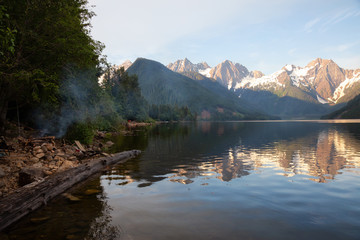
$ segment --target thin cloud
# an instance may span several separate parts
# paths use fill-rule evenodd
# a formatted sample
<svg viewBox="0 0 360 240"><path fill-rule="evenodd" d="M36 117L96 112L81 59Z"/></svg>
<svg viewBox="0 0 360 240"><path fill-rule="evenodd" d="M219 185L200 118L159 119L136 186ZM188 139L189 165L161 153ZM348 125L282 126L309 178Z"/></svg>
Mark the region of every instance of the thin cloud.
<svg viewBox="0 0 360 240"><path fill-rule="evenodd" d="M294 54L297 50L297 48L293 48L293 49L288 50L288 55L293 56L294 56Z"/></svg>
<svg viewBox="0 0 360 240"><path fill-rule="evenodd" d="M333 16L323 23L321 27L322 32L323 32L327 31L330 27L343 21L349 18L356 17L360 15L360 11L356 10L348 9L346 9L339 12Z"/></svg>
<svg viewBox="0 0 360 240"><path fill-rule="evenodd" d="M336 49L340 52L343 52L349 50L354 47L358 45L359 45L360 41L355 41L357 42L352 42L338 45Z"/></svg>
<svg viewBox="0 0 360 240"><path fill-rule="evenodd" d="M310 0L225 0L219 1L197 0L183 0L180 4L166 0L133 0L129 1L109 0L89 0L89 5L96 5L92 10L98 15L92 19L92 34L94 38L104 43L106 47L104 51L111 63L120 64L125 59L134 60L138 57L146 57L166 64L184 57L194 59L204 60L211 64L216 64L221 60L230 58L252 67L256 66L260 70L271 73L280 69L285 61L291 63L298 58L312 59L314 57L323 56L321 52L335 59L337 54L347 53L350 58L358 52L359 46L351 45L351 41L358 41L358 31L360 11L357 0L340 1L336 0L319 0L314 2ZM260 60L264 62L264 66L257 64ZM325 51L330 45L332 49Z"/></svg>
<svg viewBox="0 0 360 240"><path fill-rule="evenodd" d="M238 27L251 25L261 23L288 13L287 9L292 6L287 0L275 0L270 2L266 0L244 0L240 1L236 0L210 1L206 0L184 0L179 4L166 0L156 0L152 1L142 0L134 0L125 2L116 0L90 0L90 4L96 6L93 9L97 15L92 21L93 28L92 33L94 37L105 43L106 47L105 52L108 56L110 60L117 62L118 58L127 58L134 55L147 57L153 55L159 55L159 52L164 52L178 41L190 36L199 39L203 38L210 33L216 33L221 37L229 32L236 32ZM252 14L256 11L257 14ZM171 49L168 51L175 51Z"/></svg>
<svg viewBox="0 0 360 240"><path fill-rule="evenodd" d="M335 52L339 53L343 53L349 51L347 52L352 52L352 49L360 44L360 41L352 41L354 42L350 42L342 43L337 45L327 46L323 48L323 51L329 54L329 55L333 55Z"/></svg>
<svg viewBox="0 0 360 240"><path fill-rule="evenodd" d="M261 56L262 55L258 52L252 52L248 55L252 58L256 58L255 59Z"/></svg>
<svg viewBox="0 0 360 240"><path fill-rule="evenodd" d="M316 18L312 20L307 22L304 27L304 31L308 33L311 33L313 31L313 27L322 19L319 17Z"/></svg>

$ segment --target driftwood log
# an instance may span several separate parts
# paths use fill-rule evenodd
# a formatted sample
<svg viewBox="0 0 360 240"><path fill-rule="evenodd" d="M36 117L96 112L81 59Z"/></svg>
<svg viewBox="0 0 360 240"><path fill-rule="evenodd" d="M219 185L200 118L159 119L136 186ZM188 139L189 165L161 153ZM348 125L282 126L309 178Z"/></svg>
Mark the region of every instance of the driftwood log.
<svg viewBox="0 0 360 240"><path fill-rule="evenodd" d="M80 182L94 174L101 171L106 166L124 162L140 154L140 150L132 150L118 153L108 157L99 158L59 173L55 174L41 180L43 181L31 183L22 187L12 194L0 200L0 231L1 231L27 214L44 205L50 200Z"/></svg>

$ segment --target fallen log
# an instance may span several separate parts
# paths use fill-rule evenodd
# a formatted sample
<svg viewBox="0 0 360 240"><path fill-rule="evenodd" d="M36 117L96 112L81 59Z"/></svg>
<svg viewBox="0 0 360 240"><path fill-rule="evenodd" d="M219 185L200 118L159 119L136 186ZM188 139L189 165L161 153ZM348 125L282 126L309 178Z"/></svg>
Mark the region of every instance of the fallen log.
<svg viewBox="0 0 360 240"><path fill-rule="evenodd" d="M62 172L49 176L38 182L34 182L24 186L8 196L0 200L0 231L1 231L27 214L44 205L50 200L80 182L86 179L92 175L102 170L106 166L112 165L116 163L121 163L140 154L142 152L138 150L133 150L114 154L114 155L93 160Z"/></svg>

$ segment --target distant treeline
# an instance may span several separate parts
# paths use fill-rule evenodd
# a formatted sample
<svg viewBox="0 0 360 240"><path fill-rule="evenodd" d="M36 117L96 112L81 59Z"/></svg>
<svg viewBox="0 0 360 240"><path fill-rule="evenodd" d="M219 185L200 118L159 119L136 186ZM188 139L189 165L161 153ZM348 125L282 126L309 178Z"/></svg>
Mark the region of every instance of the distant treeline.
<svg viewBox="0 0 360 240"><path fill-rule="evenodd" d="M322 119L360 119L360 94L353 99L348 102L345 106L338 110L322 117Z"/></svg>
<svg viewBox="0 0 360 240"><path fill-rule="evenodd" d="M78 125L99 129L110 129L129 119L141 121L162 120L189 120L195 118L185 106L150 106L142 96L136 76L130 76L121 69L113 69L102 54L103 44L93 39L90 34L90 20L95 14L87 8L88 0L1 0L0 5L0 128L4 131L9 120L25 123L58 135L64 135L69 127L73 129ZM102 84L98 84L98 78L105 73Z"/></svg>

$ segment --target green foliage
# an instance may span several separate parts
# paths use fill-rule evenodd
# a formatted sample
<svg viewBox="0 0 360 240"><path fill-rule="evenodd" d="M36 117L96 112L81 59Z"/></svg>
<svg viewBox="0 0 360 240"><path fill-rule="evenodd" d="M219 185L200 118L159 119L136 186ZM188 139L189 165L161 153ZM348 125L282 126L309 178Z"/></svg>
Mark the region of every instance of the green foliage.
<svg viewBox="0 0 360 240"><path fill-rule="evenodd" d="M217 120L220 116L223 117L221 112L217 112L219 108L224 109L224 113L231 113L226 115L227 120L234 119L239 119L239 115L243 117L242 119L255 117L262 118L270 117L256 111L249 103L243 101L219 84L208 79L204 79L201 81L196 81L178 73L173 72L161 64L147 59L137 59L127 71L130 74L137 74L143 97L151 104L158 105L183 106L187 106L191 112L200 116L204 110L209 112L212 120ZM165 118L171 118L169 113Z"/></svg>
<svg viewBox="0 0 360 240"><path fill-rule="evenodd" d="M0 125L4 123L8 104L12 105L16 102L24 112L31 112L41 106L43 111L47 110L52 112L60 111L62 104L62 96L59 91L64 81L79 71L93 71L91 79L95 84L102 63L101 52L103 48L102 44L92 39L89 33L89 21L94 14L86 8L87 0L35 0L31 1L21 0L3 0L0 6L1 57L7 59L0 62L0 103ZM22 113L23 119L31 117Z"/></svg>
<svg viewBox="0 0 360 240"><path fill-rule="evenodd" d="M91 144L93 140L94 135L94 131L93 126L89 123L74 123L68 127L65 138L70 141L75 142L73 141L77 140L84 144Z"/></svg>
<svg viewBox="0 0 360 240"><path fill-rule="evenodd" d="M163 121L192 121L196 119L187 106L179 107L175 105L176 106L166 105L154 105L153 103L149 109L149 116L153 119Z"/></svg>
<svg viewBox="0 0 360 240"><path fill-rule="evenodd" d="M238 94L247 99L251 100L251 102L259 107L263 111L271 115L279 116L285 118L299 118L297 117L306 118L318 118L322 115L330 111L330 107L326 105L321 104L298 99L295 95L291 95L294 97L287 96L279 97L279 96L268 91L253 91L248 89L238 90Z"/></svg>
<svg viewBox="0 0 360 240"><path fill-rule="evenodd" d="M181 74L190 78L194 80L199 80L199 81L208 79L203 75L199 73L195 72L181 72Z"/></svg>
<svg viewBox="0 0 360 240"><path fill-rule="evenodd" d="M5 6L1 5L0 6L0 58L3 63L7 63L10 58L14 54L15 50L15 35L17 31L9 26L9 19L10 17Z"/></svg>
<svg viewBox="0 0 360 240"><path fill-rule="evenodd" d="M138 81L137 75L130 75L121 68L120 69L108 68L106 72L104 77L103 86L105 90L113 100L116 112L125 119L128 120L146 121L148 118L148 105L146 101L142 96Z"/></svg>
<svg viewBox="0 0 360 240"><path fill-rule="evenodd" d="M353 99L347 103L347 105L340 109L322 117L322 119L360 119L360 94Z"/></svg>
<svg viewBox="0 0 360 240"><path fill-rule="evenodd" d="M105 115L98 115L94 121L94 125L97 130L104 131L117 131L122 129L125 122L121 116L115 112L112 112Z"/></svg>

